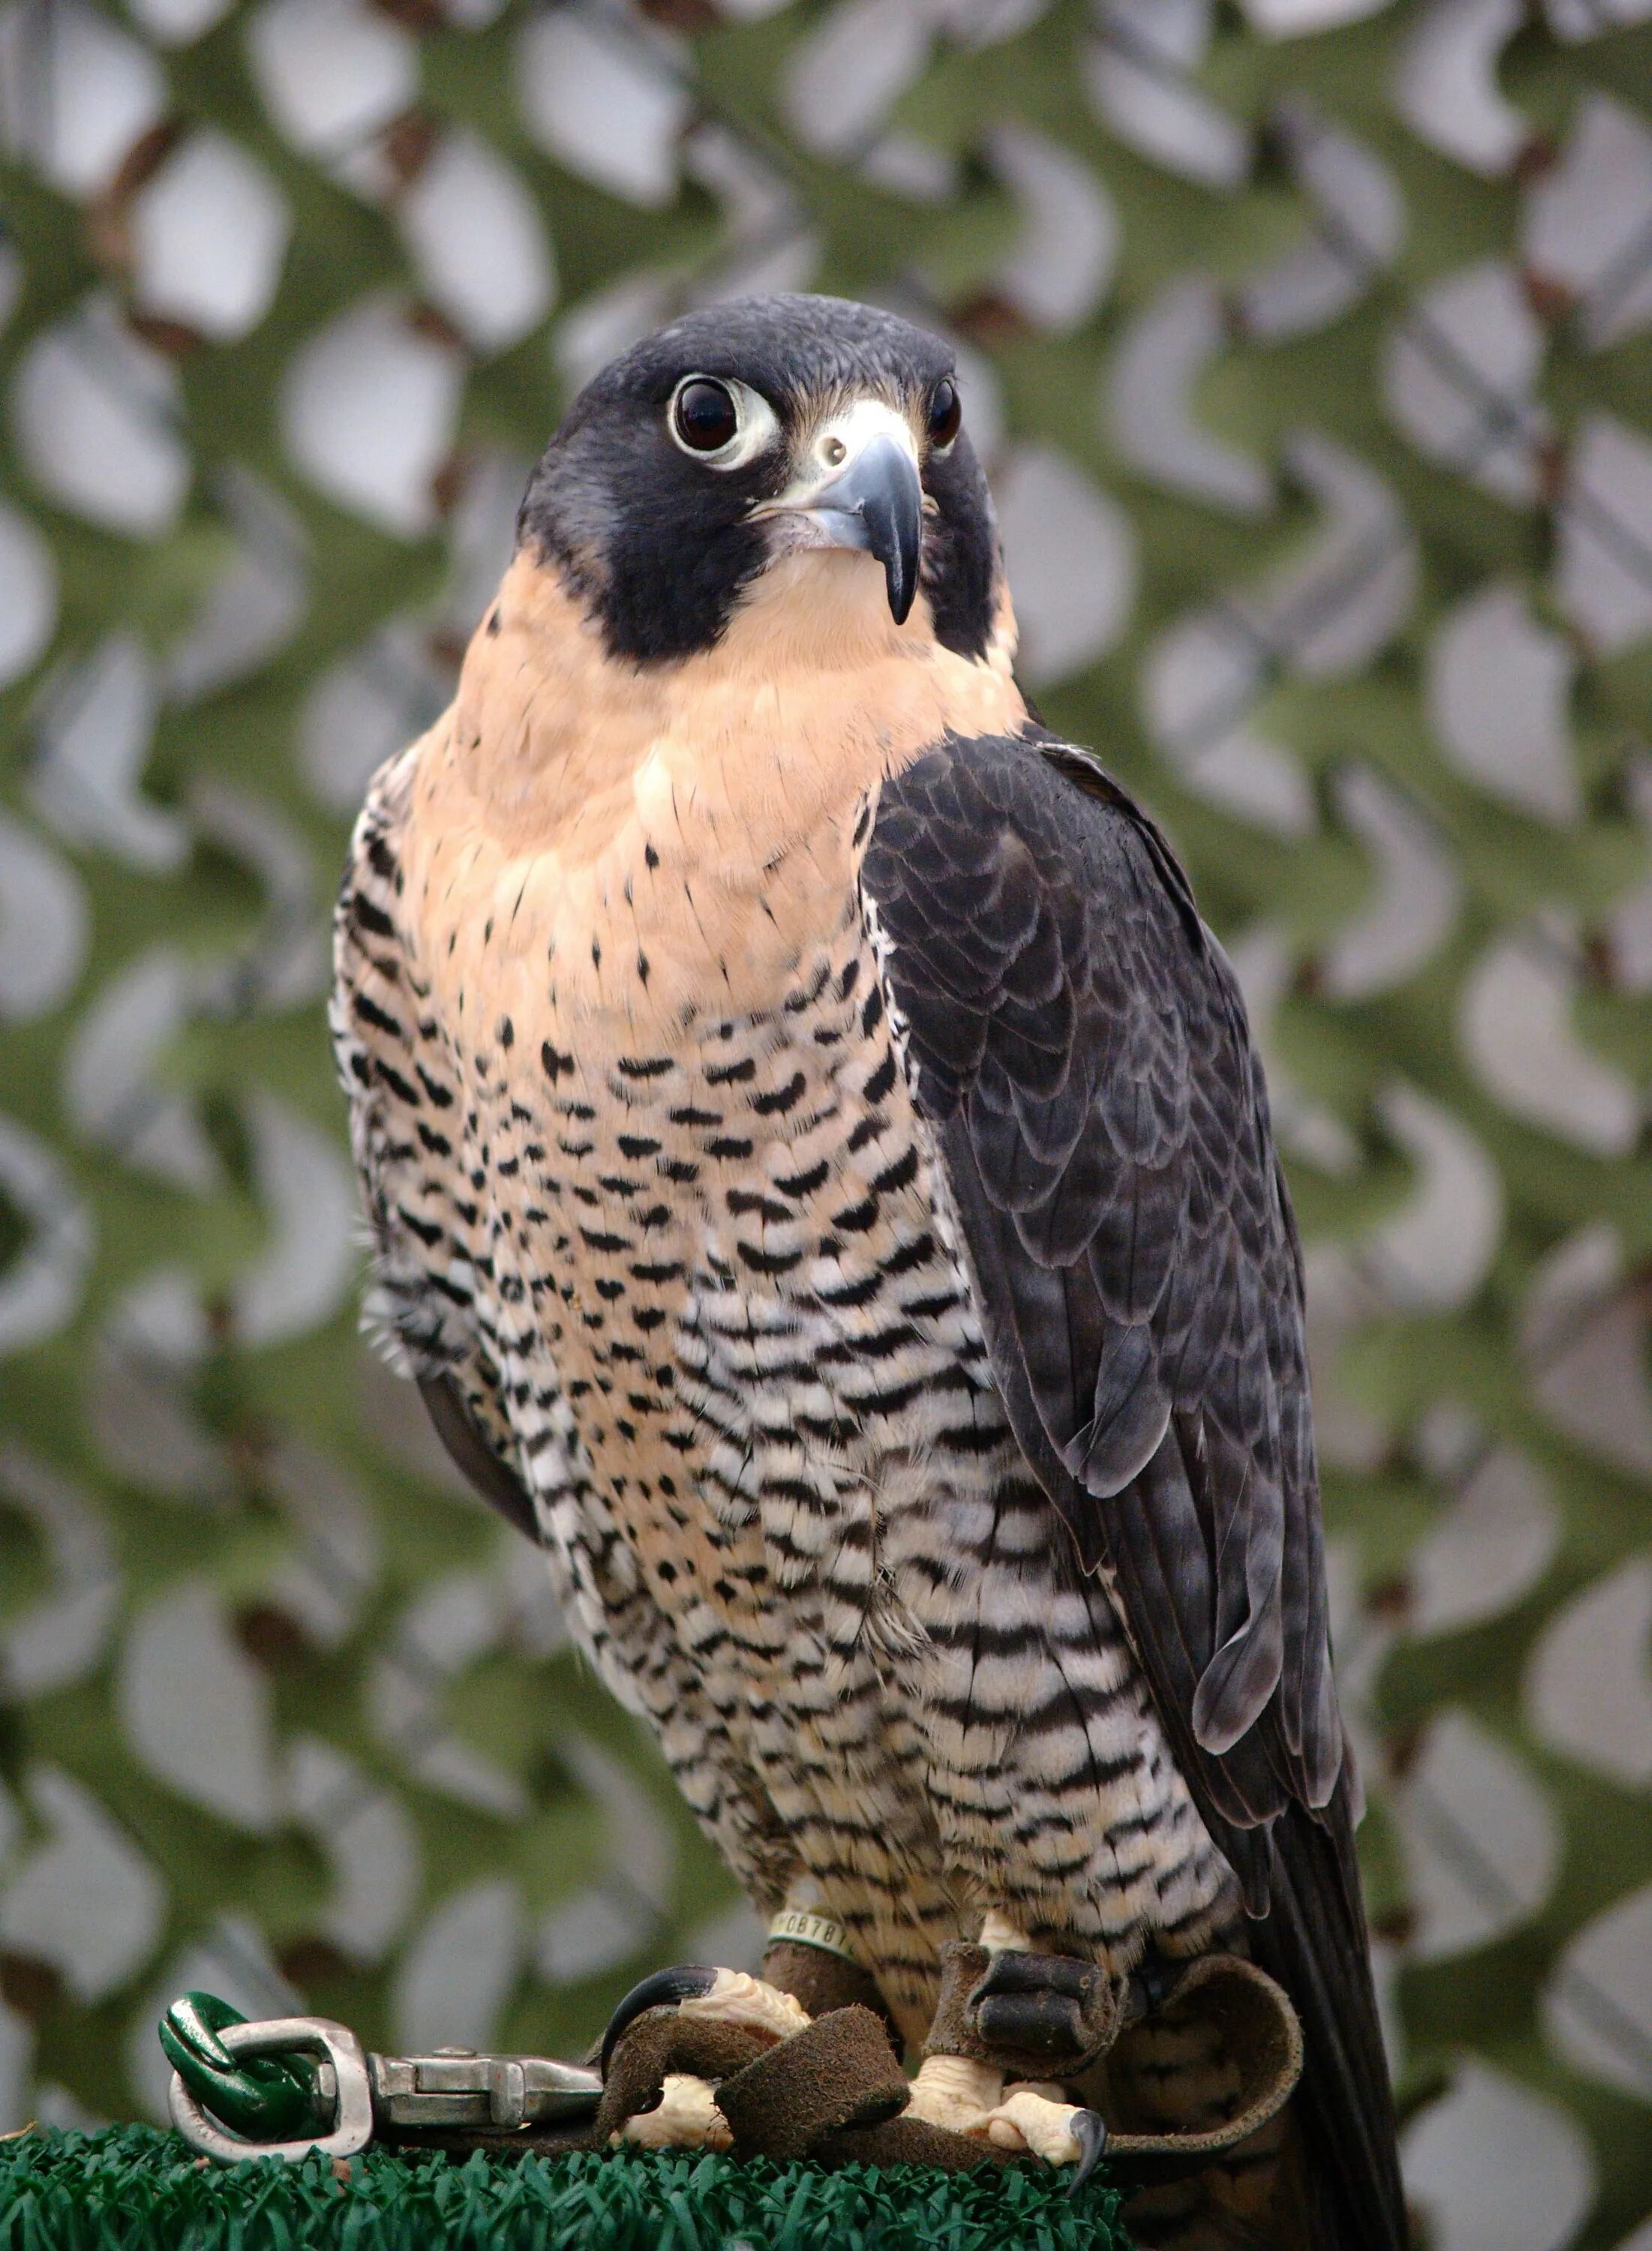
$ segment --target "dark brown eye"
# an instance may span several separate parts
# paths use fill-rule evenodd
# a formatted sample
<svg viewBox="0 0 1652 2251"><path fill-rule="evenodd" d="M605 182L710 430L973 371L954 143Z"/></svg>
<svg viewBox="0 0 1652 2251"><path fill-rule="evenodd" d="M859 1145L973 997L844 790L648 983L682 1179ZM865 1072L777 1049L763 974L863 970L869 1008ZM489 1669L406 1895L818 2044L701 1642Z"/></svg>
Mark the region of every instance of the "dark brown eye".
<svg viewBox="0 0 1652 2251"><path fill-rule="evenodd" d="M676 394L672 409L676 434L686 447L693 451L710 454L729 444L738 433L739 421L734 398L724 384L710 378L695 378L685 384Z"/></svg>
<svg viewBox="0 0 1652 2251"><path fill-rule="evenodd" d="M951 444L961 426L962 404L956 384L950 378L944 378L931 396L928 420L928 436L932 448L942 449Z"/></svg>

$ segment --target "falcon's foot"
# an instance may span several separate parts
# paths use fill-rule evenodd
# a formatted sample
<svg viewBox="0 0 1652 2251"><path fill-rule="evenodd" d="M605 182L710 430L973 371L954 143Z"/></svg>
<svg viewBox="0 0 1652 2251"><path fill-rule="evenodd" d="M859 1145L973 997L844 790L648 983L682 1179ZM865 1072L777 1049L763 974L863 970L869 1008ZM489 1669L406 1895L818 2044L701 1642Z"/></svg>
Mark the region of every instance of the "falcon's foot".
<svg viewBox="0 0 1652 2251"><path fill-rule="evenodd" d="M991 2064L957 2056L938 2054L925 2056L914 2080L906 2116L959 2133L986 2137L992 2116L1004 2096L1004 2074Z"/></svg>
<svg viewBox="0 0 1652 2251"><path fill-rule="evenodd" d="M748 1972L684 1964L658 1971L641 1981L619 2003L604 2035L600 2065L605 2074L615 2045L631 2023L650 2008L674 2005L685 2019L726 2024L771 2045L807 2027L812 2019L795 1998Z"/></svg>
<svg viewBox="0 0 1652 2251"><path fill-rule="evenodd" d="M687 2074L669 2074L664 2080L660 2100L654 2109L633 2114L611 2139L615 2143L653 2149L704 2149L724 2151L732 2146L732 2135L708 2082Z"/></svg>
<svg viewBox="0 0 1652 2251"><path fill-rule="evenodd" d="M1026 2151L1054 2165L1077 2164L1075 2189L1089 2178L1105 2145L1106 2130L1097 2113L1066 2102L1061 2088L1053 2082L1020 2081L1006 2087L1002 2072L989 2063L956 2056L932 2055L924 2059L915 2080L907 2116L966 2135L985 2139L1006 2151Z"/></svg>
<svg viewBox="0 0 1652 2251"><path fill-rule="evenodd" d="M1107 2136L1104 2123L1095 2110L1067 2103L1060 2087L1049 2082L1021 2081L1010 2085L988 2120L988 2137L998 2146L1010 2151L1025 2150L1054 2165L1075 2164L1078 2169L1069 2187L1075 2192L1089 2178L1104 2151Z"/></svg>
<svg viewBox="0 0 1652 2251"><path fill-rule="evenodd" d="M600 2063L605 2079L616 2049L629 2027L649 2012L670 2008L688 2023L722 2027L745 2037L734 2043L737 2054L750 2055L753 2043L769 2047L808 2027L811 2019L797 2000L746 1972L686 1964L661 1970L639 1982L619 2005L604 2035ZM648 2148L728 2150L733 2144L729 2123L718 2107L714 2082L688 2072L667 2071L652 2106L632 2113L611 2137L615 2142Z"/></svg>

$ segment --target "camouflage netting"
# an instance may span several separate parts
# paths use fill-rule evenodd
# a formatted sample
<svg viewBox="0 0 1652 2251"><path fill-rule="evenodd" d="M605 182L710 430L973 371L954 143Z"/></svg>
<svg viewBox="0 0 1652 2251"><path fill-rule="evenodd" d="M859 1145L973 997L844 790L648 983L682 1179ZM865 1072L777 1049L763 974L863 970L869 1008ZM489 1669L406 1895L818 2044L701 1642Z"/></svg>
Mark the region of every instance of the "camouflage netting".
<svg viewBox="0 0 1652 2251"><path fill-rule="evenodd" d="M1652 1023L1652 25L1649 0L682 0L531 10L516 0L13 0L0 17L5 202L0 427L0 1015L8 1020L0 1138L0 2121L156 2114L161 2000L203 1984L259 2014L303 2000L382 2042L576 2047L644 1967L748 1953L753 1932L639 1734L577 1671L529 1554L453 1488L405 1395L356 1341L354 1198L321 1027L325 914L350 814L375 764L434 715L501 558L526 467L577 381L674 306L744 286L819 286L887 300L959 337L971 423L992 469L1036 691L1167 820L1240 966L1265 1049L1307 1238L1344 1690L1372 1798L1364 1835L1399 2077L1413 2098L1407 2168L1440 2251L1652 2245L1652 1393L1646 1383Z"/></svg>

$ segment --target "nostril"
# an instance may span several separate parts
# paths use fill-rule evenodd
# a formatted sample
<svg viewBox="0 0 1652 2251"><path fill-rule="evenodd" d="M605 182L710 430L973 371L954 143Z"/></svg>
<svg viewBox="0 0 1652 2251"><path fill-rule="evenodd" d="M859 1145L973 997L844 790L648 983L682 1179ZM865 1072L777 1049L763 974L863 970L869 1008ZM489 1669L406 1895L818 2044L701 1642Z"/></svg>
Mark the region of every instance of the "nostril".
<svg viewBox="0 0 1652 2251"><path fill-rule="evenodd" d="M834 435L827 437L822 441L820 451L826 466L835 468L842 463L847 455L847 446L841 438Z"/></svg>

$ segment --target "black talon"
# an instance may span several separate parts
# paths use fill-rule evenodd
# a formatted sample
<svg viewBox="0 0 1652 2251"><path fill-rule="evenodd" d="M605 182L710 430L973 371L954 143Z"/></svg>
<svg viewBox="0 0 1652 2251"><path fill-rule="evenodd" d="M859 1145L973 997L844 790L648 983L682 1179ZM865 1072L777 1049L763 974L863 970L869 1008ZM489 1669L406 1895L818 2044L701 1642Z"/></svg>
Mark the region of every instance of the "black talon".
<svg viewBox="0 0 1652 2251"><path fill-rule="evenodd" d="M1084 2109L1077 2111L1071 2122L1069 2130L1079 2144L1080 2155L1068 2192L1069 2199L1076 2196L1091 2177L1107 2146L1108 2130L1101 2116L1093 2109Z"/></svg>
<svg viewBox="0 0 1652 2251"><path fill-rule="evenodd" d="M719 1973L715 1969L695 1965L680 1965L653 1972L636 1984L618 2005L605 2032L600 2054L600 2069L605 2080L613 2048L630 2025L641 2014L653 2007L675 2005L688 1999L700 1998L710 1991Z"/></svg>

